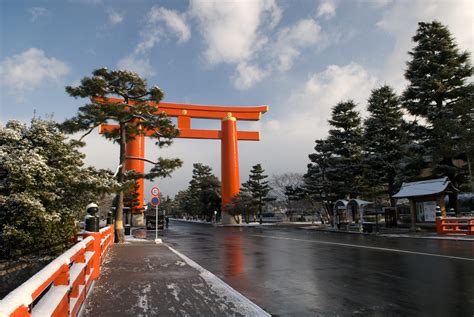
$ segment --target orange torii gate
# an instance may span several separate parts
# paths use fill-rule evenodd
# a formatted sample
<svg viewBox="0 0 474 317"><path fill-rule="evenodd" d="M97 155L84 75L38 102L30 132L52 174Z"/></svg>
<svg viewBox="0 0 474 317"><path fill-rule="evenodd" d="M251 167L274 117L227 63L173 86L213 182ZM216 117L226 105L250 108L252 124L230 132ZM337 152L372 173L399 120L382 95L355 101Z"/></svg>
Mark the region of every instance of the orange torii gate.
<svg viewBox="0 0 474 317"><path fill-rule="evenodd" d="M176 117L178 120L179 138L200 139L214 139L221 140L221 192L222 208L231 201L234 196L239 193L240 189L239 164L238 157L238 145L237 141L260 141L260 133L253 131L237 131L236 120L251 121L257 121L261 119L261 115L269 110L269 106L245 107L211 106L205 105L183 104L160 102L159 104L155 102L149 102L149 105L156 106L158 113L165 113L170 117ZM132 157L145 158L145 144L144 139L145 135L140 135L127 143L126 148L126 157ZM221 120L221 130L213 130L191 129L191 118L206 119L216 119ZM125 163L126 170L134 170L140 173L144 173L144 160L139 160L127 159ZM140 205L144 200L144 178L137 181L138 187L137 192ZM102 124L99 128L100 133L118 128L118 125ZM232 222L232 218L223 213L222 218L223 223L228 223ZM122 103L123 99L108 98L108 102L117 103Z"/></svg>

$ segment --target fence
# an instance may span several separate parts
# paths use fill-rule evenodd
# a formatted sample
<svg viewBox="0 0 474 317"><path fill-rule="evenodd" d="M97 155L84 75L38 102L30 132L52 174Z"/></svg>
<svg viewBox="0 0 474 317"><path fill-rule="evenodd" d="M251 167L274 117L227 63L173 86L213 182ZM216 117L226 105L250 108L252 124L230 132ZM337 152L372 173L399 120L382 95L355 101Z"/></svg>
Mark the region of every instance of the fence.
<svg viewBox="0 0 474 317"><path fill-rule="evenodd" d="M87 232L78 234L83 239L65 252L20 286L7 295L0 303L0 317L41 316L76 316L90 289L92 281L100 276L100 262L114 241L113 225L109 225L98 232Z"/></svg>
<svg viewBox="0 0 474 317"><path fill-rule="evenodd" d="M470 217L441 217L436 219L436 226L438 234L457 234L474 235L474 218Z"/></svg>

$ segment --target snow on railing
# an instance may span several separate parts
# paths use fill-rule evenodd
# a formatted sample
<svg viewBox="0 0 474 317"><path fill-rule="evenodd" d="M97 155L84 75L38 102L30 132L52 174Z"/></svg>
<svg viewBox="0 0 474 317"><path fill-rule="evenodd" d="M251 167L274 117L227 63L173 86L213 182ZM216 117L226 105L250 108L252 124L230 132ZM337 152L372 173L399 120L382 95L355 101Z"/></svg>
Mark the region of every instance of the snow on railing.
<svg viewBox="0 0 474 317"><path fill-rule="evenodd" d="M114 236L113 225L109 225L98 232L84 232L77 235L83 238L61 255L0 301L0 317L33 316L76 316L90 289L92 281L100 276L100 261L113 243Z"/></svg>

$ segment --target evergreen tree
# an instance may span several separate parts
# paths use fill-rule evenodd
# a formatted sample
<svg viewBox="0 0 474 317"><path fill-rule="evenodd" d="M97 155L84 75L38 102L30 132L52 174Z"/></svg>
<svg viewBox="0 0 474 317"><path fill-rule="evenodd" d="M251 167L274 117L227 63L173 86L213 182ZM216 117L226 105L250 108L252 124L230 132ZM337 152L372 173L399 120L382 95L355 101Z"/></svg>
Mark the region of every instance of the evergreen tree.
<svg viewBox="0 0 474 317"><path fill-rule="evenodd" d="M146 80L134 73L127 71L110 71L105 68L94 70L92 77L86 77L81 80L81 84L77 87L66 86L66 91L73 97L91 98L89 103L80 108L76 116L64 122L61 126L63 130L72 133L80 131L87 131L83 137L87 135L100 125L109 121L118 122L119 129L104 134L105 137L119 144L120 148L118 163L120 168L116 179L122 186L118 192L118 203L115 218L115 230L119 244L124 242L123 214L124 200L124 193L129 190L137 178L145 178L151 180L157 177L167 177L175 169L181 165L181 161L177 159L167 159L159 158L148 174L142 175L135 173L125 173L125 160L138 158L126 157L125 145L134 137L152 131L152 135L147 135L157 140L156 144L160 147L172 144L172 139L178 135L178 131L174 126L171 120L163 113L157 113L156 107L148 105L148 101L160 102L163 97L163 93L159 87L155 86L148 90ZM112 103L107 100L113 96L123 98L123 103Z"/></svg>
<svg viewBox="0 0 474 317"><path fill-rule="evenodd" d="M243 189L247 190L251 195L254 201L254 204L261 220L262 218L263 206L264 208L267 196L271 189L266 180L268 176L263 174L265 172L260 164L256 164L258 165L253 166L249 175L249 179L246 183L242 184ZM247 216L247 223L249 220Z"/></svg>
<svg viewBox="0 0 474 317"><path fill-rule="evenodd" d="M356 104L351 100L338 103L332 110L332 116L329 122L331 126L328 137L325 151L329 158L327 161L328 165L326 169L325 176L329 184L331 194L338 198L343 198L348 195L352 198L356 197L360 191L362 177L361 158L361 148L362 134L361 119L359 113L355 110Z"/></svg>
<svg viewBox="0 0 474 317"><path fill-rule="evenodd" d="M195 215L192 212L193 209L196 204L197 206L197 197L196 197L190 193L189 189L185 189L187 190L182 190L177 193L174 200L175 200L179 213L187 217Z"/></svg>
<svg viewBox="0 0 474 317"><path fill-rule="evenodd" d="M369 118L365 120L365 128L363 142L363 151L364 181L367 187L366 192L367 195L372 194L372 201L380 194L387 194L393 206L395 201L391 198L394 193L395 180L398 172L397 166L402 156L402 151L401 146L405 139L405 134L402 127L403 123L403 114L400 108L400 103L398 98L391 87L385 85L377 89L372 90L371 96L368 101L368 111L370 114Z"/></svg>
<svg viewBox="0 0 474 317"><path fill-rule="evenodd" d="M460 52L453 37L446 26L437 21L429 23L420 22L416 34L412 40L417 44L409 54L412 58L407 64L405 78L410 82L403 94L403 106L409 113L417 119L412 122L413 141L418 147L417 155L411 158L412 175L405 172L405 178L418 177L425 175L429 177L448 176L454 185L459 187L467 182L468 166L453 163L459 158L472 163L473 85L466 82L473 73L469 52ZM472 137L467 140L461 138Z"/></svg>
<svg viewBox="0 0 474 317"><path fill-rule="evenodd" d="M235 221L239 224L241 220L241 215L247 214L247 218L248 216L249 210L253 210L255 207L254 201L250 193L243 187L240 192L235 196L233 198L231 203L224 206L224 211L230 215L234 217Z"/></svg>
<svg viewBox="0 0 474 317"><path fill-rule="evenodd" d="M331 147L327 140L315 140L315 153L310 154L309 158L311 162L307 167L308 168L307 172L304 176L304 184L303 188L310 198L314 200L323 202L325 200L330 201L338 199L335 197L327 177L327 171L329 167L331 156Z"/></svg>
<svg viewBox="0 0 474 317"><path fill-rule="evenodd" d="M83 166L84 155L78 150L79 144L66 138L58 129L55 122L32 119L30 128L16 121L9 121L3 128L0 124L0 258L14 257L26 255L51 254L59 253L65 249L76 232L75 221L83 220L86 205L91 202L97 202L103 194L113 191L116 185L111 172Z"/></svg>
<svg viewBox="0 0 474 317"><path fill-rule="evenodd" d="M211 219L215 210L220 210L221 206L220 185L220 181L216 176L212 174L212 168L201 163L195 163L193 166L193 175L188 189L191 196L195 197L193 200L193 205L189 207L191 208L191 213L207 219Z"/></svg>

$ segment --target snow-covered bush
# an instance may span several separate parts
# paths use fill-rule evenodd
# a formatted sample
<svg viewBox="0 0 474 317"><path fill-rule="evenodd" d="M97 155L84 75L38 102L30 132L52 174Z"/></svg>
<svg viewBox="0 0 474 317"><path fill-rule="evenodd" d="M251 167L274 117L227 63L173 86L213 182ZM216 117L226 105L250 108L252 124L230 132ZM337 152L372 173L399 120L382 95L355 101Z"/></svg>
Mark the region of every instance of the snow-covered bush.
<svg viewBox="0 0 474 317"><path fill-rule="evenodd" d="M82 166L84 155L78 151L79 144L68 140L57 128L55 122L33 119L29 127L17 121L10 121L4 126L0 126L0 251L2 258L14 257L29 254L48 254L58 252L65 248L75 232L75 220L82 217L85 206L92 201L98 201L101 194L113 190L115 185L111 172Z"/></svg>

